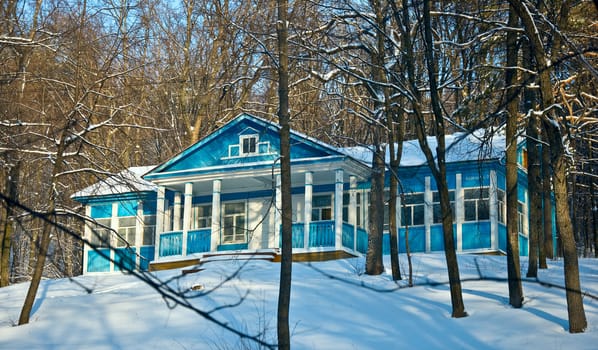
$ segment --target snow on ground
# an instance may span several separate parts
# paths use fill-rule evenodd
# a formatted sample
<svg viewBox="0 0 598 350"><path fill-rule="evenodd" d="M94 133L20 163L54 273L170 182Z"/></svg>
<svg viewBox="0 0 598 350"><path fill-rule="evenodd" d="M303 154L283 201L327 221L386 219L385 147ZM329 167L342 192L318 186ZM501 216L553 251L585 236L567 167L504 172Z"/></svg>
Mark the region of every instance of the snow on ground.
<svg viewBox="0 0 598 350"><path fill-rule="evenodd" d="M463 294L468 318L452 319L444 255L423 254L412 257L416 287L406 288L406 281L396 284L389 279L389 260L384 260L388 273L380 276L362 275L364 260L360 258L323 262L294 264L290 322L293 349L510 349L521 347L546 350L553 349L596 349L598 345L598 300L589 296L583 298L589 325L584 334L569 334L564 290L527 281L523 282L525 301L523 309L514 309L508 306L507 282L486 280L462 282ZM171 308L157 292L133 276L115 273L56 280L42 281L30 324L14 328L28 284L15 285L0 289L0 349L259 349L257 344L243 340L182 306ZM174 278L169 282L172 287L188 291L193 305L205 311L233 304L244 298L240 305L220 309L211 313L214 317L241 331L254 334L265 330L264 340L274 343L276 331L276 316L279 264L262 261L215 261L203 265L204 270L183 276L180 270L165 271L154 274L163 280ZM484 277L506 278L506 257L459 255L462 279L476 279L478 267ZM598 295L598 259L581 259L582 290L593 295ZM540 281L563 285L562 261L551 261L548 270L540 270ZM241 267L241 271L234 279L226 279ZM401 265L406 269L406 257L401 255ZM525 275L527 259L523 258L522 270ZM202 286L200 291L190 291L192 286ZM88 294L82 286L92 289Z"/></svg>

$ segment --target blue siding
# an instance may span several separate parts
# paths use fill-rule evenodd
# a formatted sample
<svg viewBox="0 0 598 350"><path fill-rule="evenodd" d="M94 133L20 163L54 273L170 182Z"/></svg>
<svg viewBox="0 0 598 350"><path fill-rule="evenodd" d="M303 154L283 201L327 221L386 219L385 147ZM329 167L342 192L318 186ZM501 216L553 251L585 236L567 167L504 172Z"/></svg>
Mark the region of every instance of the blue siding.
<svg viewBox="0 0 598 350"><path fill-rule="evenodd" d="M110 218L112 215L112 204L110 203L111 204L95 205L91 206L91 217L94 218Z"/></svg>
<svg viewBox="0 0 598 350"><path fill-rule="evenodd" d="M156 213L157 201L155 200L151 200L147 201L144 201L143 204L143 215L155 215Z"/></svg>
<svg viewBox="0 0 598 350"><path fill-rule="evenodd" d="M418 226L414 227L409 227L409 247L411 253L420 252L425 252L425 230L424 226ZM402 253L406 253L405 236L405 228L399 228L399 251Z"/></svg>
<svg viewBox="0 0 598 350"><path fill-rule="evenodd" d="M155 249L154 246L142 246L140 249L140 253L141 257L140 262L140 269L143 270L148 270L149 268L149 263L154 260Z"/></svg>
<svg viewBox="0 0 598 350"><path fill-rule="evenodd" d="M138 207L138 202L134 200L130 200L132 201L122 201L118 203L118 215L119 217L126 216L136 216Z"/></svg>
<svg viewBox="0 0 598 350"><path fill-rule="evenodd" d="M193 230L188 232L187 237L187 254L206 252L210 251L211 247L211 229L207 228L209 229Z"/></svg>
<svg viewBox="0 0 598 350"><path fill-rule="evenodd" d="M114 258L115 262L115 271L130 270L134 270L135 268L136 252L136 248L128 248L119 248L115 249L115 254Z"/></svg>
<svg viewBox="0 0 598 350"><path fill-rule="evenodd" d="M248 248L248 244L246 243L240 243L238 244L228 244L220 245L217 247L217 251L227 251L240 250L244 250Z"/></svg>
<svg viewBox="0 0 598 350"><path fill-rule="evenodd" d="M436 225L432 225L430 229L431 248L431 251L443 251L444 249L444 241L443 230L442 225L438 224Z"/></svg>
<svg viewBox="0 0 598 350"><path fill-rule="evenodd" d="M519 245L520 255L523 256L528 256L528 238L520 234L519 235Z"/></svg>
<svg viewBox="0 0 598 350"><path fill-rule="evenodd" d="M462 244L463 250L491 248L491 230L489 221L483 221L481 222L472 222L464 223L462 227Z"/></svg>
<svg viewBox="0 0 598 350"><path fill-rule="evenodd" d="M499 223L498 228L498 236L499 249L503 251L504 252L506 252L507 240L507 232L506 225Z"/></svg>
<svg viewBox="0 0 598 350"><path fill-rule="evenodd" d="M384 233L382 239L382 250L384 255L386 255L390 254L390 234L388 233Z"/></svg>
<svg viewBox="0 0 598 350"><path fill-rule="evenodd" d="M88 251L87 272L110 272L110 260L109 262L110 250L107 248L103 248L96 251L92 250ZM102 256L105 255L106 257Z"/></svg>
<svg viewBox="0 0 598 350"><path fill-rule="evenodd" d="M277 126L272 123L265 122L247 115L242 115L192 146L150 175L148 179L160 172L187 170L216 166L221 166L253 162L267 161L276 159L279 152L279 138ZM324 157L330 155L340 155L331 149L325 148L293 132L290 139L293 144L291 152L291 159L312 158ZM254 129L259 136L258 151L263 152L268 149L263 143L269 143L269 153L262 153L255 156L241 157L236 157L239 144L239 137L248 128ZM229 154L229 146L232 146L233 153Z"/></svg>

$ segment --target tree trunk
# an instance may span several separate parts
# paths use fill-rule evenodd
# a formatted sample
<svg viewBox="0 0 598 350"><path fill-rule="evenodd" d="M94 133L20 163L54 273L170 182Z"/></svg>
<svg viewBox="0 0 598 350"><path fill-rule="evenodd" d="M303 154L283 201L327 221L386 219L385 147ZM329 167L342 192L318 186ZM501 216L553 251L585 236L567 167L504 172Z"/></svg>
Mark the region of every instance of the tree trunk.
<svg viewBox="0 0 598 350"><path fill-rule="evenodd" d="M279 108L278 113L280 128L281 185L282 217L282 251L278 305L277 324L278 349L290 349L289 313L291 290L292 266L292 212L291 189L290 123L288 69L288 0L277 0L277 9L278 15L277 28L279 61L278 66L278 82Z"/></svg>
<svg viewBox="0 0 598 350"><path fill-rule="evenodd" d="M517 129L518 101L516 97L515 85L517 81L515 69L507 69L505 73L506 86L508 87L507 94L507 109L506 140L507 144L506 157L506 178L507 200L507 265L509 297L509 303L515 308L522 308L523 296L521 281L519 257L518 228L518 221L517 156ZM517 35L510 30L507 34L507 40L506 44L507 52L507 67L515 67L517 64ZM518 22L514 9L511 7L509 14L509 26L513 27L517 26Z"/></svg>
<svg viewBox="0 0 598 350"><path fill-rule="evenodd" d="M584 309L580 283L577 252L571 223L567 198L566 162L563 153L559 151L563 147L551 147L552 153L552 162L554 169L553 183L555 196L556 210L556 219L563 246L564 267L566 294L568 308L569 328L569 333L579 333L584 332L587 326L587 322ZM562 142L560 134L555 127L552 132L551 143Z"/></svg>
<svg viewBox="0 0 598 350"><path fill-rule="evenodd" d="M58 184L57 181L58 174L62 171L63 157L66 145L66 138L68 134L68 127L64 127L62 135L58 147L49 189L48 200L47 215L41 219L42 234L40 238L39 251L35 264L30 285L20 315L18 324L21 325L29 323L30 316L34 303L37 291L41 280L49 246L51 239L51 233L53 229L55 220L56 199L57 193L56 188Z"/></svg>
<svg viewBox="0 0 598 350"><path fill-rule="evenodd" d="M391 120L389 127L391 131L390 136L390 167L391 171L390 182L389 211L390 253L392 276L393 280L402 280L400 269L399 258L398 226L397 219L397 211L400 209L396 206L398 190L398 171L402 150L402 130L396 130L393 126L394 122ZM401 120L399 123L403 124Z"/></svg>
<svg viewBox="0 0 598 350"><path fill-rule="evenodd" d="M8 201L5 201L4 206L0 206L0 229L2 230L2 234L0 242L1 247L0 252L0 287L8 286L10 283L10 272L11 274L10 258L13 230L13 225L14 215L12 202L18 202L18 189L20 166L19 161L15 161L11 166L7 176L3 184L7 189L3 193L8 194ZM6 157L12 162L11 156Z"/></svg>
<svg viewBox="0 0 598 350"><path fill-rule="evenodd" d="M553 234L552 213L553 208L552 203L551 172L550 163L550 146L546 143L542 145L542 166L543 188L542 195L543 193L543 213L544 245L543 247L544 253L547 259L554 259L554 253ZM543 128L543 140L547 141L545 128Z"/></svg>
<svg viewBox="0 0 598 350"><path fill-rule="evenodd" d="M435 178L440 198L443 231L444 247L449 279L452 307L452 318L467 317L463 300L458 261L456 256L453 229L453 219L446 176L444 118L441 106L436 79L438 70L434 56L434 43L432 36L430 9L430 0L424 0L423 5L424 39L426 48L424 53L428 74L431 101L435 124L437 145L436 154L437 167L426 140L426 136L421 127L425 121L419 120L418 137L420 145L425 154L429 166Z"/></svg>
<svg viewBox="0 0 598 350"><path fill-rule="evenodd" d="M384 272L382 256L384 212L384 194L385 158L385 149L380 144L378 127L374 127L374 149L372 163L372 171L368 223L369 232L368 235L368 243L365 272L369 275L378 275Z"/></svg>
<svg viewBox="0 0 598 350"><path fill-rule="evenodd" d="M540 240L540 234L543 234L542 227L542 199L541 195L542 187L540 172L540 153L538 139L539 138L537 117L532 113L528 121L527 132L528 174L528 189L530 206L529 217L529 251L527 277L533 278L537 277L538 271Z"/></svg>

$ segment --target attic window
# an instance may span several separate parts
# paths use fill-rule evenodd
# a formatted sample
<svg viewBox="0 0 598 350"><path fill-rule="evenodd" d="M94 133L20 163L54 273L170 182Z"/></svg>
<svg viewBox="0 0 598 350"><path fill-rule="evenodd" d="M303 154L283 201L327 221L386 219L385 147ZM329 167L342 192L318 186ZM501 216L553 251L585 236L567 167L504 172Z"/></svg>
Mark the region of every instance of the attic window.
<svg viewBox="0 0 598 350"><path fill-rule="evenodd" d="M257 136L255 135L250 135L246 136L242 136L240 139L241 147L241 155L245 155L256 154L257 152Z"/></svg>

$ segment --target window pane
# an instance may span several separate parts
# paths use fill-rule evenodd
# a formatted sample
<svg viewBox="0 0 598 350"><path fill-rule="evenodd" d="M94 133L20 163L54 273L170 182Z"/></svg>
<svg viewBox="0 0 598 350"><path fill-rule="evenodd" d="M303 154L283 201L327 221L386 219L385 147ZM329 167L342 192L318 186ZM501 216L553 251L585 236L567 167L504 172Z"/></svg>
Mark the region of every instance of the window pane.
<svg viewBox="0 0 598 350"><path fill-rule="evenodd" d="M441 207L439 203L435 203L433 206L433 223L440 223L442 222L442 218Z"/></svg>
<svg viewBox="0 0 598 350"><path fill-rule="evenodd" d="M487 200L479 200L478 203L478 220L489 220L489 201Z"/></svg>
<svg viewBox="0 0 598 350"><path fill-rule="evenodd" d="M464 204L465 217L465 221L476 221L476 201L465 201Z"/></svg>
<svg viewBox="0 0 598 350"><path fill-rule="evenodd" d="M402 208L401 223L402 226L407 226L407 225L411 226L412 224L411 216L412 212L412 207L408 206Z"/></svg>
<svg viewBox="0 0 598 350"><path fill-rule="evenodd" d="M320 195L318 196L314 196L312 201L313 205L313 207L324 207L331 206L332 200L330 195Z"/></svg>
<svg viewBox="0 0 598 350"><path fill-rule="evenodd" d="M153 245L154 243L154 237L155 227L153 226L147 226L144 228L143 237L143 245Z"/></svg>
<svg viewBox="0 0 598 350"><path fill-rule="evenodd" d="M331 220L332 218L332 212L331 208L324 208L322 209L321 210L321 220Z"/></svg>
<svg viewBox="0 0 598 350"><path fill-rule="evenodd" d="M424 223L424 205L415 205L417 206L413 206L413 225L423 225Z"/></svg>
<svg viewBox="0 0 598 350"><path fill-rule="evenodd" d="M411 194L405 195L405 204L419 204L424 202L424 194L422 193L419 193L415 194Z"/></svg>
<svg viewBox="0 0 598 350"><path fill-rule="evenodd" d="M312 221L319 221L321 220L320 215L320 210L318 209L312 209Z"/></svg>
<svg viewBox="0 0 598 350"><path fill-rule="evenodd" d="M238 214L243 214L245 211L245 203L240 202L242 203L226 203L224 209L225 215Z"/></svg>

